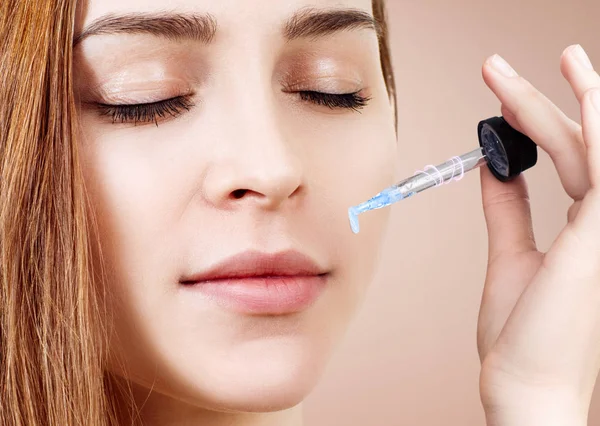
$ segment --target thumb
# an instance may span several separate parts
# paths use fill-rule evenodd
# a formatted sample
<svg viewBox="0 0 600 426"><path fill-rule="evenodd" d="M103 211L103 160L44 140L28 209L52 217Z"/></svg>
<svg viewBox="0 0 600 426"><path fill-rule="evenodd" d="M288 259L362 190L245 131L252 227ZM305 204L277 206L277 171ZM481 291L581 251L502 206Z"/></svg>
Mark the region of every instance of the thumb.
<svg viewBox="0 0 600 426"><path fill-rule="evenodd" d="M482 197L484 213L487 226L489 242L489 259L490 263L499 256L507 254L513 254L536 250L536 246L532 224L528 191L525 179L522 175L510 182L503 183L496 179L487 167L482 167L481 172Z"/></svg>

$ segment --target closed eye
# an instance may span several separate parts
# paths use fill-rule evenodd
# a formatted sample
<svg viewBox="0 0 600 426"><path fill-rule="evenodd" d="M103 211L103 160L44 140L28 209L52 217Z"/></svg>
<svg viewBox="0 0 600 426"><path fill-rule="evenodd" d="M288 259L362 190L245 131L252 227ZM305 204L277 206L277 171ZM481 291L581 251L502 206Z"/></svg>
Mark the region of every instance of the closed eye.
<svg viewBox="0 0 600 426"><path fill-rule="evenodd" d="M135 125L139 123L150 123L154 122L157 126L159 121L170 117L172 118L180 116L183 113L190 110L194 105L189 95L181 96L151 103L114 105L99 103L96 105L101 115L110 118L113 123L132 123Z"/></svg>
<svg viewBox="0 0 600 426"><path fill-rule="evenodd" d="M327 107L331 109L350 109L358 112L366 106L371 99L367 97L360 95L360 92L356 92L343 94L334 94L315 91L299 91L300 98L304 101L310 102L314 104Z"/></svg>
<svg viewBox="0 0 600 426"><path fill-rule="evenodd" d="M185 112L190 110L194 105L189 95L185 95L151 103L133 104L120 104L122 105L100 103L96 104L101 116L108 117L114 123L132 123L135 125L140 124L154 123L158 126L159 121L170 118L176 118ZM366 106L371 99L361 95L357 92L342 94L336 94L313 91L298 91L301 100L307 102L332 109L346 109L353 110L358 112Z"/></svg>

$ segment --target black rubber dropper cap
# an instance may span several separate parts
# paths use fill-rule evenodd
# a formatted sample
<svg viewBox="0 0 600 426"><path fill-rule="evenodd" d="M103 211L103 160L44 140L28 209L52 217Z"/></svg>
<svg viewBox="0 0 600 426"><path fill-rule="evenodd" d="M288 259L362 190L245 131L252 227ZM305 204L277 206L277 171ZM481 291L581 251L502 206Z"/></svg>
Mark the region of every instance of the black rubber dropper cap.
<svg viewBox="0 0 600 426"><path fill-rule="evenodd" d="M536 164L538 159L537 146L530 138L511 127L503 117L493 117L479 122L478 129L479 142L486 157L488 167L497 179L504 182L510 181L523 172Z"/></svg>

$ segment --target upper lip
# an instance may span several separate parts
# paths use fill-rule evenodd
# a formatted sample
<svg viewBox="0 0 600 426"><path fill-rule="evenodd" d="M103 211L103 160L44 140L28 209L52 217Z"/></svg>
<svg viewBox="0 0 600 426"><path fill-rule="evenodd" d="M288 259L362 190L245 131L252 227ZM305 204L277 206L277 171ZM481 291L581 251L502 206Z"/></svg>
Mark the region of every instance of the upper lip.
<svg viewBox="0 0 600 426"><path fill-rule="evenodd" d="M218 280L237 278L297 276L308 276L325 275L327 271L318 266L316 262L306 255L297 251L291 250L272 254L268 254L256 251L248 251L237 254L227 258L204 270L181 279L180 283L187 284Z"/></svg>

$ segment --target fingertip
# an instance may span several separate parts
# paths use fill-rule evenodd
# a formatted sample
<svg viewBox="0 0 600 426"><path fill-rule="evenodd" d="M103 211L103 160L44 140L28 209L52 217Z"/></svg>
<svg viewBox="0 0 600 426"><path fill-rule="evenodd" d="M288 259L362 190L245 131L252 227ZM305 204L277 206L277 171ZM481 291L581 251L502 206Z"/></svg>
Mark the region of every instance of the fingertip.
<svg viewBox="0 0 600 426"><path fill-rule="evenodd" d="M517 72L511 66L503 57L498 54L495 54L488 57L485 61L482 68L482 74L485 80L488 81L492 79L510 78L518 76Z"/></svg>
<svg viewBox="0 0 600 426"><path fill-rule="evenodd" d="M571 75L570 58L569 53L572 48L572 46L570 46L563 50L563 51L560 58L560 69L561 73L565 79L569 80L569 79Z"/></svg>
<svg viewBox="0 0 600 426"><path fill-rule="evenodd" d="M493 60L496 55L497 54L493 54L493 55L488 56L485 60L483 64L483 68L486 69L486 68L489 69L491 68L491 65Z"/></svg>
<svg viewBox="0 0 600 426"><path fill-rule="evenodd" d="M489 89L498 97L500 96L503 90L504 84L502 75L497 72L494 68L491 62L493 60L493 56L488 58L485 62L482 67L482 77L484 82Z"/></svg>
<svg viewBox="0 0 600 426"><path fill-rule="evenodd" d="M589 57L586 52L580 44L575 44L566 48L561 55L560 67L562 75L570 82L577 74L583 71L593 71L594 69Z"/></svg>
<svg viewBox="0 0 600 426"><path fill-rule="evenodd" d="M564 49L561 55L561 60L565 60L573 51L573 50L577 48L578 44L571 44Z"/></svg>
<svg viewBox="0 0 600 426"><path fill-rule="evenodd" d="M493 73L493 69L491 63L493 56L489 56L484 62L482 66L482 76L484 80L487 83Z"/></svg>

